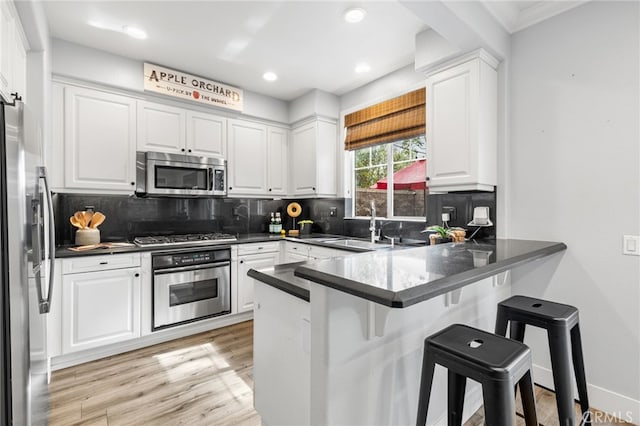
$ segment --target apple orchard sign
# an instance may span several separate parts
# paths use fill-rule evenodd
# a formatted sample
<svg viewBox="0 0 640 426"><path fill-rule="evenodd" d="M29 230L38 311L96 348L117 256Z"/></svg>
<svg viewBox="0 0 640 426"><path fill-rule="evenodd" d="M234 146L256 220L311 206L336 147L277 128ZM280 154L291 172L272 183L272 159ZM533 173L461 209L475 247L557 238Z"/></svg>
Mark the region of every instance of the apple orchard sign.
<svg viewBox="0 0 640 426"><path fill-rule="evenodd" d="M169 96L192 101L197 103L225 108L239 111L243 111L243 91L237 88L189 74L148 63L144 63L144 90L158 93Z"/></svg>

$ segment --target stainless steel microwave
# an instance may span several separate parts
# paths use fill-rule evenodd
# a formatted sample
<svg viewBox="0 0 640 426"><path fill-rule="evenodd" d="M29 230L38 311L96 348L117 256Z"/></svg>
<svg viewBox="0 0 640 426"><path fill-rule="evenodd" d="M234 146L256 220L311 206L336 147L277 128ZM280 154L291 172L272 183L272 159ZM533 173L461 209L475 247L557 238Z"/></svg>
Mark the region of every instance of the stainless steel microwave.
<svg viewBox="0 0 640 426"><path fill-rule="evenodd" d="M136 178L137 182L136 191L139 195L164 196L226 196L226 163L224 159L185 155L153 152L137 152L136 165Z"/></svg>

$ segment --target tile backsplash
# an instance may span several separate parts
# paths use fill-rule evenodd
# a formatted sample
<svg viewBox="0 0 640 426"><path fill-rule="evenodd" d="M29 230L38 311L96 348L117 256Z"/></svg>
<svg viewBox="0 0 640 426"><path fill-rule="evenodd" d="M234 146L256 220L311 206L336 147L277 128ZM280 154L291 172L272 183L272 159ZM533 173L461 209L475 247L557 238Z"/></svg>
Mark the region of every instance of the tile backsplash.
<svg viewBox="0 0 640 426"><path fill-rule="evenodd" d="M234 234L267 233L271 212L280 212L283 219L283 229L288 230L293 228L293 220L285 213L289 200L218 198L139 198L134 196L66 194L54 194L54 202L56 225L56 240L63 245L73 244L75 229L69 222L69 218L75 211L84 210L90 206L106 215L106 220L100 227L102 241L131 241L135 236L214 232L224 232ZM424 239L426 235L419 232L430 224L441 224L440 215L443 207L455 207L456 217L449 222L450 226L465 226L471 220L474 206L489 206L491 219L495 225L496 198L495 193L468 193L430 194L427 198L427 221L379 221L383 235L416 239ZM302 214L296 220L310 219L314 221L312 232L363 237L369 237L369 221L361 219L344 219L346 212L351 212L351 200L342 198L294 200L302 206ZM478 236L495 237L495 227L483 228ZM469 229L468 235L476 229Z"/></svg>

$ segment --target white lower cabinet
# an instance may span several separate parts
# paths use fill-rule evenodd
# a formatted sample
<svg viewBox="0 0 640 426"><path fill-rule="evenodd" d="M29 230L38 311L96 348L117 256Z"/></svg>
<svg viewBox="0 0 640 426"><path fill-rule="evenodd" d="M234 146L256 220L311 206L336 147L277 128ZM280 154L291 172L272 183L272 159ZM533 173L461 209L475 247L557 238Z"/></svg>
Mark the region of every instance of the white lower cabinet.
<svg viewBox="0 0 640 426"><path fill-rule="evenodd" d="M267 243L245 244L238 246L237 265L237 271L235 275L235 287L237 294L237 313L252 311L254 307L254 288L255 280L246 274L251 269L257 269L272 266L279 263L280 253L280 247L279 242L265 242Z"/></svg>
<svg viewBox="0 0 640 426"><path fill-rule="evenodd" d="M264 424L275 425L310 425L310 379L311 375L310 358L310 303L261 282L257 282L255 288L254 331L254 404Z"/></svg>
<svg viewBox="0 0 640 426"><path fill-rule="evenodd" d="M64 354L114 343L140 337L140 267L129 268L70 274L62 276L62 341L62 353Z"/></svg>

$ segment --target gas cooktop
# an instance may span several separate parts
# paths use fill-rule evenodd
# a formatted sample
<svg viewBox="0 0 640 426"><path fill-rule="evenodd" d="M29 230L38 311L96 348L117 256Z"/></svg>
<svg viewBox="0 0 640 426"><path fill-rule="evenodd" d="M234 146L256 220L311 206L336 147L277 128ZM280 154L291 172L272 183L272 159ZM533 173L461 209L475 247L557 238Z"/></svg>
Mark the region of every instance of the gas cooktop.
<svg viewBox="0 0 640 426"><path fill-rule="evenodd" d="M169 246L188 245L201 244L203 245L238 241L236 237L230 234L215 232L217 233L190 234L159 236L152 236L138 237L134 238L134 243L139 246L143 247L158 246Z"/></svg>

